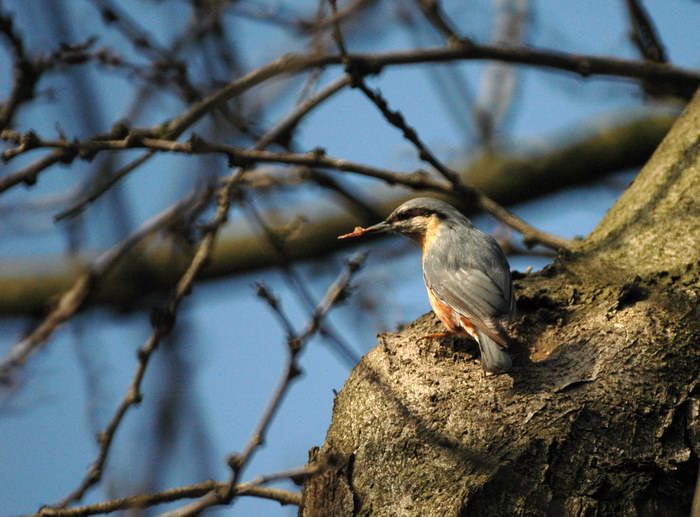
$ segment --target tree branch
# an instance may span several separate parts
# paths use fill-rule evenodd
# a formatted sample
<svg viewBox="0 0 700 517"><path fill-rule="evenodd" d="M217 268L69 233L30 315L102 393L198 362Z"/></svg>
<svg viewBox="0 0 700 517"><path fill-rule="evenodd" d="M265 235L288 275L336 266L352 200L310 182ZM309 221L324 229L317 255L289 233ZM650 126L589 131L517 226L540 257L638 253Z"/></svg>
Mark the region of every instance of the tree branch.
<svg viewBox="0 0 700 517"><path fill-rule="evenodd" d="M384 67L469 60L493 60L570 72L585 77L598 76L624 78L642 81L658 81L672 85L689 98L700 83L700 74L664 63L642 62L628 60L562 53L557 51L526 48L504 48L486 45L462 44L448 46L370 54L349 54L347 58L366 73L379 73ZM343 55L307 55L289 54L257 69L213 92L170 121L154 129L166 139L176 139L186 130L217 106L274 77L293 74L315 68L343 64ZM107 182L100 186L56 217L60 219L78 213L86 204L95 200L114 184L151 158L153 154L145 154L119 171Z"/></svg>
<svg viewBox="0 0 700 517"><path fill-rule="evenodd" d="M585 77L600 76L644 80L665 80L693 91L700 85L700 73L675 67L671 65L585 55L569 54L551 50L542 50L531 48L507 48L485 45L461 44L444 47L437 47L369 54L349 54L347 58L368 73L379 73L384 67L469 60L493 60L570 72ZM313 56L289 54L257 69L243 77L212 93L171 121L167 126L166 133L179 135L208 112L215 106L232 98L270 78L282 75L294 74L312 68L343 64L343 56L339 54Z"/></svg>
<svg viewBox="0 0 700 517"><path fill-rule="evenodd" d="M176 313L181 301L190 291L195 279L209 259L216 237L221 226L227 219L232 192L240 179L241 171L234 171L223 183L218 192L218 199L216 212L210 224L205 227L203 236L187 269L178 282L167 306L163 309L154 309L151 314L152 333L138 352L138 364L132 381L115 413L107 426L99 435L99 450L97 458L90 467L87 474L78 487L57 504L58 507L64 507L74 501L80 500L92 486L99 482L102 476L114 436L129 408L141 402L142 395L140 389L150 358L162 339L169 335L175 323Z"/></svg>
<svg viewBox="0 0 700 517"><path fill-rule="evenodd" d="M303 154L298 153L252 150L208 141L196 135L186 142L181 143L165 139L145 138L127 135L125 139L113 140L90 140L84 141L44 140L36 136L37 147L53 148L70 151L75 154L92 157L99 152L132 149L148 149L150 153L156 151L190 155L211 154L221 154L227 157L231 166L248 166L258 163L274 163L322 168L354 173L381 180L391 185L399 184L416 189L448 193L451 189L449 184L432 178L427 172L420 170L407 174L399 173L362 164L343 159L326 156L324 151L319 149ZM5 130L0 137L7 140L14 138L22 139L22 135Z"/></svg>
<svg viewBox="0 0 700 517"><path fill-rule="evenodd" d="M632 27L632 39L644 59L654 62L665 63L667 59L664 48L659 37L652 21L649 15L638 0L626 0L626 3Z"/></svg>
<svg viewBox="0 0 700 517"><path fill-rule="evenodd" d="M591 181L610 173L640 166L648 159L675 119L669 115L657 115L625 120L590 131L554 149L498 154L496 150L473 158L468 165L462 166L460 174L465 182L478 188L502 204L520 202L564 187ZM5 263L5 275L0 278L0 314L35 314L41 312L53 296L70 288L80 269L80 262L61 268L65 261L61 256L34 265L28 260L22 260L21 266ZM278 256L258 235L243 233L220 240L213 254L210 266L202 272L202 278L217 278L278 264ZM319 214L300 229L287 250L290 260L299 260L318 256L337 249L344 243L334 238L342 231L361 222L352 213L336 212ZM175 279L170 251L152 245L150 253L127 257L127 269L137 276L139 271L147 273L155 289L167 289ZM99 289L91 299L98 303L109 303L128 309L143 294L127 275L116 276L108 289ZM402 202L415 195L410 193L386 194L380 203L371 208L382 217ZM476 207L459 205L465 213L473 213ZM274 222L275 217L265 216Z"/></svg>
<svg viewBox="0 0 700 517"><path fill-rule="evenodd" d="M111 513L117 511L132 509L141 509L179 500L200 497L214 490L223 490L228 484L210 480L203 482L147 494L141 494L70 508L58 508L44 507L37 513L27 517L83 517ZM279 489L260 486L260 480L238 484L235 488L236 495L257 497L276 501L283 505L300 505L301 497L299 493ZM306 468L289 471L285 471L283 476L276 474L275 479L288 477L299 479L312 474L314 470ZM264 481L269 483L271 476L267 476Z"/></svg>
<svg viewBox="0 0 700 517"><path fill-rule="evenodd" d="M302 101L296 106L294 110L279 121L256 142L255 149L264 149L274 142L285 139L285 135L290 134L304 116L317 106L350 84L350 79L346 76L342 76L329 84L312 96Z"/></svg>

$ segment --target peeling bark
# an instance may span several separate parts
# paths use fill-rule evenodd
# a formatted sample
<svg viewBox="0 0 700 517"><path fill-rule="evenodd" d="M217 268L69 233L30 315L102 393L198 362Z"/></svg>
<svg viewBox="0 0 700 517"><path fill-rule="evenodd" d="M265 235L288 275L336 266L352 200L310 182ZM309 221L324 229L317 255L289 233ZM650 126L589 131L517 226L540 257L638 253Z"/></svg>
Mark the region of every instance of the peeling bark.
<svg viewBox="0 0 700 517"><path fill-rule="evenodd" d="M381 334L377 345L353 371L336 401L325 444L314 456L331 464L333 473L307 481L300 515L470 515L689 515L698 468L700 326L700 94L696 96L635 181L587 239L538 274L514 276L519 314L509 330L516 339L513 374L483 379L475 343L464 339L420 340L422 336L442 330L433 314L425 315L397 333Z"/></svg>

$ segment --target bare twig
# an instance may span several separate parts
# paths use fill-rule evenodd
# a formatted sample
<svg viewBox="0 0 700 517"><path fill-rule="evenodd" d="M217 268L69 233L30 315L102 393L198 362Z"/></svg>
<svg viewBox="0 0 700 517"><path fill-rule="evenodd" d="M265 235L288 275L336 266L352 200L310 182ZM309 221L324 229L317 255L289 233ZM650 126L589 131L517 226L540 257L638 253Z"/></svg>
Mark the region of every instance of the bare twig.
<svg viewBox="0 0 700 517"><path fill-rule="evenodd" d="M350 78L345 74L311 96L299 102L292 111L283 117L256 142L253 150L263 150L273 143L284 143L286 148L291 149L291 145L288 141L293 130L301 120L305 116L322 103L350 84ZM351 192L327 174L315 169L306 169L306 175L320 186L332 190L356 211L364 215L367 220L373 220L377 218L373 210L357 196Z"/></svg>
<svg viewBox="0 0 700 517"><path fill-rule="evenodd" d="M72 508L61 508L43 507L38 513L28 517L84 517L92 515L106 514L122 510L147 508L166 503L180 500L200 497L210 492L227 488L228 483L210 480L202 482L147 494L138 494L130 496ZM251 496L276 501L283 505L291 504L296 505L301 504L301 494L280 489L261 486L267 483L283 479L290 479L299 480L316 474L323 467L312 465L293 469L262 476L237 485L234 490L237 496Z"/></svg>
<svg viewBox="0 0 700 517"><path fill-rule="evenodd" d="M16 112L20 105L34 98L36 86L44 73L62 66L82 64L98 56L89 50L95 40L91 38L82 43L74 44L62 44L56 49L44 55L32 56L26 51L22 37L15 29L12 16L0 11L0 35L9 42L13 58L13 71L14 75L12 88L9 96L0 106L0 130L9 126Z"/></svg>
<svg viewBox="0 0 700 517"><path fill-rule="evenodd" d="M293 287L294 292L298 294L304 304L309 305L309 309L315 311L311 293L310 293L306 283L292 266L292 260L286 250L286 245L287 236L269 226L261 215L249 201L244 204L252 216L254 222L262 231L279 258L279 265ZM342 361L350 368L354 367L360 360L352 349L328 324L319 329L321 334L332 342L334 346L333 351L337 351ZM288 320L281 319L282 323L287 329L289 335L293 335L293 330ZM279 317L282 314L276 311ZM294 232L284 232L288 234Z"/></svg>
<svg viewBox="0 0 700 517"><path fill-rule="evenodd" d="M96 188L80 198L66 209L60 212L54 216L54 220L58 222L66 218L74 216L78 214L90 203L97 199L119 181L142 165L155 155L155 151L149 151L138 157L116 171L100 183Z"/></svg>
<svg viewBox="0 0 700 517"><path fill-rule="evenodd" d="M407 174L398 173L388 170L365 165L338 158L327 157L322 149L303 154L250 150L218 143L209 142L197 136L183 143L160 139L132 137L128 137L120 140L69 141L61 140L40 140L42 147L54 147L60 149L68 149L90 155L100 151L145 148L153 152L158 151L192 155L217 153L226 156L232 165L248 166L261 162L308 166L350 172L381 180L391 185L399 184L415 189L447 193L451 191L451 184L432 178L427 172L420 170Z"/></svg>
<svg viewBox="0 0 700 517"><path fill-rule="evenodd" d="M192 84L188 78L187 69L184 63L176 58L175 54L157 44L150 36L147 31L140 26L138 22L121 9L106 0L92 0L92 2L99 11L105 24L112 24L129 40L137 52L142 52L151 59L153 68L165 76L167 72L171 72L169 78L181 91L184 99L191 102L200 98L201 94Z"/></svg>
<svg viewBox="0 0 700 517"><path fill-rule="evenodd" d="M255 285L256 289L256 293L258 297L265 301L279 321L281 325L285 330L288 343L294 341L296 338L296 332L293 323L282 309L280 305L280 301L264 282L257 282Z"/></svg>
<svg viewBox="0 0 700 517"><path fill-rule="evenodd" d="M255 149L264 149L276 141L285 139L285 136L289 134L304 116L321 103L342 89L350 84L349 76L343 75L320 90L314 95L300 102L293 111L283 118L268 131L256 142Z"/></svg>
<svg viewBox="0 0 700 517"><path fill-rule="evenodd" d="M450 44L455 43L474 44L469 38L459 35L457 31L442 9L439 0L416 0L418 5L426 19L443 35Z"/></svg>
<svg viewBox="0 0 700 517"><path fill-rule="evenodd" d="M183 217L182 211L191 209L192 205L200 206L207 196L200 192L195 192L186 197L145 223L137 230L117 245L98 256L89 267L87 271L78 277L71 289L63 294L55 307L38 327L26 337L12 347L5 358L0 363L0 382L6 382L9 375L18 367L22 365L45 343L58 327L78 312L100 278L108 272L131 250L146 237L166 226L171 225Z"/></svg>
<svg viewBox="0 0 700 517"><path fill-rule="evenodd" d="M322 320L330 309L344 298L352 275L361 267L366 255L358 254L349 260L346 268L329 288L323 299L312 313L309 323L301 333L296 332L291 321L283 310L278 300L264 284L258 284L257 291L259 296L265 300L278 317L287 334L288 358L278 384L261 418L241 453L230 455L228 462L232 472L230 481L225 488L211 491L195 502L167 515L174 517L182 517L198 515L204 510L213 506L231 503L236 495L237 480L263 442L268 429L292 381L300 375L301 371L297 362L298 355L308 341L321 327Z"/></svg>
<svg viewBox="0 0 700 517"><path fill-rule="evenodd" d="M538 244L543 245L554 250L563 249L568 249L572 244L570 240L539 230L505 208L489 197L480 192L476 203L478 207L485 212L488 213L501 222L521 233L523 237L524 244L529 247Z"/></svg>
<svg viewBox="0 0 700 517"><path fill-rule="evenodd" d="M72 44L63 43L56 49L44 55L30 56L26 51L22 37L15 31L12 16L0 11L0 34L9 41L14 61L13 66L14 78L12 88L9 96L0 106L0 130L9 126L19 106L35 97L35 89L42 76L47 72L66 65L79 65L94 59L99 62L112 61L111 65L116 63L111 58L108 52L104 50L93 52L89 49L95 43L95 38L88 38L84 43Z"/></svg>
<svg viewBox="0 0 700 517"><path fill-rule="evenodd" d="M319 330L322 320L327 312L335 305L343 301L347 294L349 283L352 277L362 266L366 257L366 253L357 253L348 260L346 268L329 288L324 297L313 312L312 317L300 337L304 342Z"/></svg>
<svg viewBox="0 0 700 517"><path fill-rule="evenodd" d="M0 193L5 191L18 184L23 183L27 185L32 185L36 183L39 174L48 168L57 163L71 158L72 151L68 151L64 149L57 149L52 152L38 159L21 169L0 178Z"/></svg>
<svg viewBox="0 0 700 517"><path fill-rule="evenodd" d="M99 434L99 450L97 458L90 467L87 474L78 487L55 506L64 507L74 501L80 500L90 488L100 481L109 453L114 436L129 408L139 403L142 397L140 389L150 358L162 339L169 335L174 325L177 310L182 300L190 291L195 278L208 261L221 226L227 220L228 212L231 202L231 195L241 176L241 171L235 171L223 183L218 192L218 200L216 212L211 222L204 228L204 235L199 243L189 266L178 282L167 306L163 309L154 310L151 315L152 333L139 350L138 355L138 364L132 381L116 411L106 428Z"/></svg>
<svg viewBox="0 0 700 517"><path fill-rule="evenodd" d="M250 481L237 485L237 490L234 486L233 495L231 492L229 483L225 483L219 488L212 490L197 501L173 511L162 514L162 517L186 517L199 515L203 511L213 506L217 505L230 503L234 496L245 495L245 491L250 487L258 486L262 484L281 479L303 480L318 474L326 467L322 464L314 464L274 474L260 476Z"/></svg>
<svg viewBox="0 0 700 517"><path fill-rule="evenodd" d="M24 43L20 35L15 31L12 18L9 14L5 14L0 11L0 35L4 36L9 43L12 50L14 61L14 78L12 90L9 97L0 106L0 130L8 126L20 104L32 98L34 93L34 88L39 78L39 74L34 69L29 58L25 52Z"/></svg>
<svg viewBox="0 0 700 517"><path fill-rule="evenodd" d="M665 52L664 47L649 15L638 0L626 0L626 3L633 31L631 36L632 40L639 50L644 59L655 62L664 63L668 61Z"/></svg>

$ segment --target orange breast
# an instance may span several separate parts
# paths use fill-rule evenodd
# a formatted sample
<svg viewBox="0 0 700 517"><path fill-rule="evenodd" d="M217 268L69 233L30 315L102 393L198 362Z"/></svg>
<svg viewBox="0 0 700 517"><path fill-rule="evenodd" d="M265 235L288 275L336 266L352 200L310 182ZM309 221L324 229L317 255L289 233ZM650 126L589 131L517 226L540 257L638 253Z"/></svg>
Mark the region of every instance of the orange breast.
<svg viewBox="0 0 700 517"><path fill-rule="evenodd" d="M457 318L459 316L450 307L442 302L433 294L433 293L429 286L427 289L428 293L429 301L436 315L451 332L456 333L460 331L459 322Z"/></svg>
<svg viewBox="0 0 700 517"><path fill-rule="evenodd" d="M423 257L425 257L425 254L428 250L432 246L437 235L439 230L440 224L440 220L435 216L431 216L428 222L424 232L418 237L417 241L421 247L423 253Z"/></svg>
<svg viewBox="0 0 700 517"><path fill-rule="evenodd" d="M428 295L431 306L438 317L450 332L457 334L468 334L478 342L479 338L477 328L469 319L459 314L446 304L442 302L433 294L432 290L428 287Z"/></svg>
<svg viewBox="0 0 700 517"><path fill-rule="evenodd" d="M478 335L477 328L467 318L453 310L450 306L439 300L434 294L430 288L426 286L428 293L429 301L435 313L450 332L460 334L467 333L478 341ZM425 233L419 236L415 239L421 246L423 253L423 259L425 259L426 251L432 246L439 231L440 222L437 217L431 217L427 227Z"/></svg>

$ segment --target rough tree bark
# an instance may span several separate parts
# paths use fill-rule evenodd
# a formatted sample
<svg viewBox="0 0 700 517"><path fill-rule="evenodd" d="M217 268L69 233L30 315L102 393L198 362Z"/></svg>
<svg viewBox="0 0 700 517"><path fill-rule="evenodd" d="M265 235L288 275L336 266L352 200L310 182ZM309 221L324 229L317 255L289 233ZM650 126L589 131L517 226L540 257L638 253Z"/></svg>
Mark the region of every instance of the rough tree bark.
<svg viewBox="0 0 700 517"><path fill-rule="evenodd" d="M421 336L441 330L433 314L425 315L398 332L379 335L379 343L354 370L336 400L331 425L322 449L312 451L312 460L330 462L331 468L305 485L301 516L345 515L688 515L698 470L700 426L700 309L700 94L696 96L634 182L589 237L540 273L514 276L519 315L513 323L515 370L509 375L483 379L473 343L462 339L418 340Z"/></svg>

